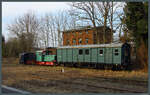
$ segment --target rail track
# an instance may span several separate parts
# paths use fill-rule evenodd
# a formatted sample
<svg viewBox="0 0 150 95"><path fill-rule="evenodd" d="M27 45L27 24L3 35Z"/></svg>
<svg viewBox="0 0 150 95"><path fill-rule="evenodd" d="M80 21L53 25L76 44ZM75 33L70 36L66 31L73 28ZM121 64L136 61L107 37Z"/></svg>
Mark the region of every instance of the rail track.
<svg viewBox="0 0 150 95"><path fill-rule="evenodd" d="M103 76L99 77L94 77L94 79L91 79L89 80L100 81L98 80L103 81L116 82L121 82L119 83L124 84L128 83L129 84L130 82L131 85L142 86L148 86L148 81L144 80L139 80L127 79L123 79L111 78L101 77Z"/></svg>
<svg viewBox="0 0 150 95"><path fill-rule="evenodd" d="M148 80L144 80L130 79L122 79L124 78L120 79L114 78L110 78L102 76L97 76L99 77L95 76L94 79L90 79L96 81L97 80L98 82L100 78L100 81L104 80L102 81L116 82L117 81L118 82L122 82L122 84L125 83L123 84L129 83L133 85L143 86L147 86L148 84ZM98 69L97 68L97 70L98 70Z"/></svg>
<svg viewBox="0 0 150 95"><path fill-rule="evenodd" d="M89 87L94 89L90 91L87 92L98 92L93 90L96 88L97 89L107 89L115 91L117 91L121 92L119 91L124 92L137 93L143 93L146 91L139 91L137 88L136 90L134 89L135 90L131 89L133 90L129 89L122 88L107 86L103 86L101 85L102 86L98 85L94 84L96 85L84 83L75 82L65 81L60 80L62 81L59 80L59 81L64 83L65 84L73 84L83 86ZM57 82L58 82L58 81L57 80ZM79 88L80 90L80 87Z"/></svg>
<svg viewBox="0 0 150 95"><path fill-rule="evenodd" d="M50 89L53 87L57 89L60 89L61 91L66 90L70 91L72 93L76 92L86 93L105 93L103 92L111 93L115 92L124 93L147 93L148 91L148 81L139 80L135 79L129 80L131 79L126 79L122 78L120 79L114 78L110 78L102 76L94 76L87 78L83 76L84 77L78 77L78 76L74 78L73 77L69 77L69 74L65 73L64 74L68 76L64 76L68 79L62 79L62 80L52 75L51 77L50 73L46 73L44 72L48 72L43 69L43 73L41 70L35 73L36 72L29 72L28 74L31 78L28 80L21 80L13 84L12 83L12 87L20 88L25 89L28 91L28 87L32 86L33 84L33 87L41 88L45 89ZM117 84L119 84L119 86L114 86L115 82ZM140 88L143 87L143 89ZM125 86L127 87L122 87ZM137 88L139 87L140 89ZM45 67L47 67L46 65ZM52 74L54 74L53 72ZM44 73L44 77L43 75ZM26 84L26 88L25 86ZM49 93L51 93L50 91ZM138 87L135 87L136 86Z"/></svg>
<svg viewBox="0 0 150 95"><path fill-rule="evenodd" d="M46 80L48 80L48 81L39 81L35 80L31 82L30 81L26 81L26 83L33 85L44 86L49 87L53 86L57 86L57 88L61 89L65 89L72 90L72 89L76 90L80 90L87 93L98 93L102 92L100 91L101 89L106 90L113 92L117 92L132 93L146 93L147 90L140 90L136 88L132 88L132 90L130 86L130 88L123 88L122 86L118 87L114 87L113 84L112 86L110 81L108 81L109 85L101 85L101 83L97 84L96 83L96 82L91 83L83 80L81 81L76 81L75 79L73 80L74 79L66 80L57 80L49 79L47 78ZM39 79L44 80L46 79L44 78L39 77L41 78ZM33 77L37 79L39 78L38 76L37 76L38 77Z"/></svg>

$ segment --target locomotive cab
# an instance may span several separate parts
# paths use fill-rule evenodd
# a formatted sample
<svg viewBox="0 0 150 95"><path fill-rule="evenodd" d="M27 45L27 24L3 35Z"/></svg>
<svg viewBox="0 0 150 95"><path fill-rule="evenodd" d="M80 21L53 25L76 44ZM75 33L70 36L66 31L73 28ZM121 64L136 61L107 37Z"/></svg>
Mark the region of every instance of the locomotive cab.
<svg viewBox="0 0 150 95"><path fill-rule="evenodd" d="M46 48L45 50L40 51L36 51L36 64L43 65L49 65L53 66L55 64L56 60L55 61L56 57L55 59L56 55L56 48L52 47L48 47L50 48Z"/></svg>

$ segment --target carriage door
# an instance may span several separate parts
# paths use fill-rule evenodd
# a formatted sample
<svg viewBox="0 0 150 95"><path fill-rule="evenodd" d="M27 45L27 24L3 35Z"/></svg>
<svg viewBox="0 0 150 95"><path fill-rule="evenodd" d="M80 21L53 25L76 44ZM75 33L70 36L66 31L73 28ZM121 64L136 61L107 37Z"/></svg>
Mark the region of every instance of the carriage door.
<svg viewBox="0 0 150 95"><path fill-rule="evenodd" d="M116 48L117 47L113 48L113 64L121 64L121 52L122 54L121 49L120 47Z"/></svg>
<svg viewBox="0 0 150 95"><path fill-rule="evenodd" d="M84 49L78 49L78 62L84 62Z"/></svg>
<svg viewBox="0 0 150 95"><path fill-rule="evenodd" d="M124 64L128 65L126 64L130 64L130 47L126 46L127 47L124 47L123 51L124 49L124 53L123 56L124 54L123 62L124 60Z"/></svg>
<svg viewBox="0 0 150 95"><path fill-rule="evenodd" d="M112 48L105 48L105 63L108 64L112 64Z"/></svg>

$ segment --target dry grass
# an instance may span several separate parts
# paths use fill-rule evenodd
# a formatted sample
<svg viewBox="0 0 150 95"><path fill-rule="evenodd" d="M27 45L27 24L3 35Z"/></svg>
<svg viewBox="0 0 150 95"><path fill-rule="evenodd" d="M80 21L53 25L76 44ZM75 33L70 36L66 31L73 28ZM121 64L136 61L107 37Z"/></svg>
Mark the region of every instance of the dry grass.
<svg viewBox="0 0 150 95"><path fill-rule="evenodd" d="M45 66L29 65L22 65L18 64L18 59L14 61L11 61L14 59L10 59L9 63L10 62L12 62L8 64L10 65L3 68L3 65L2 68L2 72L7 72L16 73L20 72L20 75L24 73L28 73L29 75L33 73L35 74L36 73L41 74L39 73L43 74L48 72L55 75L60 74L60 76L56 76L61 78L61 75L66 76L68 75L66 74L69 74L71 78L72 77L80 76L80 75L85 77L92 76L101 76L106 77L121 78L134 79L135 81L135 79L139 80L137 79L147 80L148 78L148 73L146 72L141 71L143 70L135 71L120 71L104 70L90 69L82 68L78 68L62 67L59 66L55 67ZM7 64L8 60L6 60L2 62L5 64ZM63 68L65 72L63 73L61 72L62 68ZM11 68L14 66L15 66L15 68ZM8 69L10 70L7 70Z"/></svg>
<svg viewBox="0 0 150 95"><path fill-rule="evenodd" d="M29 65L24 65L18 64L18 58L17 60L12 58L13 59L3 59L2 70L2 84L8 85L9 86L13 86L17 88L21 88L26 90L38 92L42 91L45 92L52 92L50 91L57 92L66 92L66 89L64 89L60 91L56 90L56 88L52 87L51 88L47 88L47 83L52 80L61 80L65 81L74 79L78 79L83 78L83 79L98 78L104 77L105 78L112 78L120 80L141 80L148 81L148 73L140 71L130 71L132 72L126 71L119 71L103 70L89 69L83 68L79 68L61 67L60 66L54 67L47 66ZM62 68L64 69L64 73L61 72Z"/></svg>
<svg viewBox="0 0 150 95"><path fill-rule="evenodd" d="M144 43L145 42L141 41L141 44L137 51L138 59L139 62L141 67L142 67L143 71L148 72L148 49Z"/></svg>

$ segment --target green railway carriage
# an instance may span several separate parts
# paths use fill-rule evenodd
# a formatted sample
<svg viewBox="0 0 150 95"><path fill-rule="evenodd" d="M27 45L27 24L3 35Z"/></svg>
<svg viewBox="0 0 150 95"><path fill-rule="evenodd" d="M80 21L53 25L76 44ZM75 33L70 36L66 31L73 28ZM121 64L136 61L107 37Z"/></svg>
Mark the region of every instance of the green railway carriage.
<svg viewBox="0 0 150 95"><path fill-rule="evenodd" d="M117 44L113 43L112 44L108 44L94 45L88 45L70 46L66 46L58 47L57 50L57 61L59 64L63 64L78 65L78 64L83 65L94 65L96 67L107 66L105 65L113 67L114 66L121 66L125 67L129 65L130 65L130 45L126 43L121 43Z"/></svg>

